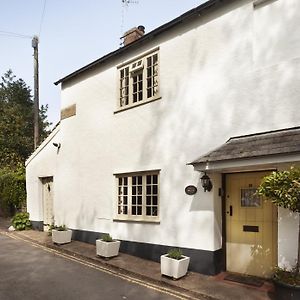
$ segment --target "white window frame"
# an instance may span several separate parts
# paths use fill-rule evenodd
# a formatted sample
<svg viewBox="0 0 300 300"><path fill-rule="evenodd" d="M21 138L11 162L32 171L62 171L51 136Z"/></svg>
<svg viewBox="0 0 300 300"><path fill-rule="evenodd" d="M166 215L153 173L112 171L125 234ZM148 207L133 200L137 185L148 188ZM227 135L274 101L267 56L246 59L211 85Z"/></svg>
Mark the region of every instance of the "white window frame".
<svg viewBox="0 0 300 300"><path fill-rule="evenodd" d="M128 173L114 174L116 179L116 191L115 220L128 221L154 222L159 222L160 217L160 174L159 170L153 170L149 171L144 171L140 172ZM157 185L157 201L157 215L153 216L146 215L147 203L146 205L147 196L153 196L153 192L149 195L146 190L147 188L147 176L150 175L150 176L157 175L157 184L151 184L151 191L153 191L152 186ZM132 178L136 176L142 176L142 215L132 215L132 207L134 206L132 202L132 186L133 186L132 182ZM119 184L119 178L123 178L127 176L127 186L128 190L127 197L127 204L128 208L127 210L127 214L119 213L119 205L122 205L119 202L120 198L119 189L120 185ZM154 206L152 201L152 205L148 206L148 208Z"/></svg>
<svg viewBox="0 0 300 300"><path fill-rule="evenodd" d="M118 94L117 105L117 112L141 105L150 102L160 99L160 66L159 47L118 66L117 68L118 74L118 89L117 96ZM134 86L134 76L138 75L142 73L142 89L138 90L142 92L142 96L140 100L138 94L137 98L139 99L134 99ZM150 66L154 68L150 70L152 75L151 77L147 77L149 67L148 66L148 57L152 60L155 55L157 59L155 64ZM152 96L148 96L148 78L152 81L151 90Z"/></svg>

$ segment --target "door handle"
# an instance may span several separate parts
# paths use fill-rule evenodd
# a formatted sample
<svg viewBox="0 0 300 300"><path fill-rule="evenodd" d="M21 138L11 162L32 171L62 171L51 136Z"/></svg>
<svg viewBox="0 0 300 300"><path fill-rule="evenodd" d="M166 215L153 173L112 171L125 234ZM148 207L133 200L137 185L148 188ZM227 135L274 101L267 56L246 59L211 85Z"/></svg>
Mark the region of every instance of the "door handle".
<svg viewBox="0 0 300 300"><path fill-rule="evenodd" d="M230 205L229 210L228 212L227 210L227 215L228 213L231 217L233 214L233 209L232 205Z"/></svg>

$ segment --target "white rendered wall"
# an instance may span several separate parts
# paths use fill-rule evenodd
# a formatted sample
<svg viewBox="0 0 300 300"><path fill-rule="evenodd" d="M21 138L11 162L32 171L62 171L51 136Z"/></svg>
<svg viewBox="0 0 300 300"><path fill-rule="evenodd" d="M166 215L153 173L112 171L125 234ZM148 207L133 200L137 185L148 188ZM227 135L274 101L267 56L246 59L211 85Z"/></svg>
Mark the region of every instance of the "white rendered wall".
<svg viewBox="0 0 300 300"><path fill-rule="evenodd" d="M278 0L254 9L251 1L237 1L237 2L206 16L201 16L191 24L170 31L137 50L131 51L102 66L73 79L63 85L62 94L62 108L76 103L77 116L62 120L60 134L62 146L56 162L54 210L56 221L76 229L105 232L109 232L117 239L217 251L221 246L221 200L217 193L221 184L221 175L212 174L214 190L205 194L199 184L200 174L185 164L224 143L231 136L290 127L299 125L297 113L300 109L299 95L300 91L300 42L296 34L285 34L292 25L295 31L300 28L299 3L295 0ZM114 173L142 171L160 169L160 224L148 224L112 221L115 217L116 191ZM160 100L115 114L118 89L118 74L116 66L156 46L160 47ZM198 186L198 193L192 197L184 194L184 187L191 184ZM273 27L280 8L280 26ZM274 34L280 41L279 45L274 39Z"/></svg>
<svg viewBox="0 0 300 300"><path fill-rule="evenodd" d="M298 240L299 216L297 213L293 213L289 210L280 208L278 210L278 263L279 267L290 269L296 265L297 258Z"/></svg>
<svg viewBox="0 0 300 300"><path fill-rule="evenodd" d="M30 220L35 221L43 221L43 206L42 189L42 185L41 178L53 176L54 177L53 188L53 193L55 197L56 180L55 176L56 172L58 151L56 147L54 147L52 143L54 142L58 143L60 140L60 136L59 127L57 127L50 135L41 145L30 157L26 162L26 177L27 199L27 210L30 215Z"/></svg>

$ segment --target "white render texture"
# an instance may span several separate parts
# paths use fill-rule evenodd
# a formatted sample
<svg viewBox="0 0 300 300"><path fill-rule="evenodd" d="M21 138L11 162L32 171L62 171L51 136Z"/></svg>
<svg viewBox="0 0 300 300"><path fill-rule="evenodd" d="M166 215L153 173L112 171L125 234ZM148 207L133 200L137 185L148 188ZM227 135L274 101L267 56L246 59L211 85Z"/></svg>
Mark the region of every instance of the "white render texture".
<svg viewBox="0 0 300 300"><path fill-rule="evenodd" d="M278 211L278 266L284 268L289 269L293 268L296 264L297 260L298 234L299 222L299 217L298 213L294 213L287 209L279 208Z"/></svg>
<svg viewBox="0 0 300 300"><path fill-rule="evenodd" d="M166 254L161 256L161 274L164 275L171 277L175 279L178 279L186 275L188 268L190 260L190 258L185 256L183 256L183 258L179 260L168 257L168 254Z"/></svg>
<svg viewBox="0 0 300 300"><path fill-rule="evenodd" d="M76 102L76 115L61 121L59 132L44 149L27 162L28 209L32 220L43 220L41 198L39 192L39 177L53 175L54 179L54 218L57 223L65 224L70 228L100 232L109 232L118 239L132 241L214 251L220 249L222 244L221 201L218 191L221 186L221 174L209 174L213 179L213 191L204 193L200 183L201 174L186 164L224 143L229 137L295 126L299 125L300 95L300 0L285 0L271 1L266 5L253 7L253 1L245 0L235 2L191 22L176 27L144 44L137 50L133 49L100 66L62 84L62 109ZM160 200L159 223L116 222L116 186L114 173L160 169ZM118 85L117 66L159 45L160 65L160 100L117 113ZM184 194L184 188L191 184L197 186L198 192L192 196ZM58 153L52 144L54 140L62 144Z"/></svg>
<svg viewBox="0 0 300 300"><path fill-rule="evenodd" d="M56 174L57 160L57 154L58 156L57 148L54 147L52 143L55 142L60 142L60 128L58 125L48 137L31 156L26 163L26 178L27 200L27 209L30 214L30 220L37 221L43 221L42 183L41 178L52 176ZM55 193L55 178L54 180L54 195Z"/></svg>
<svg viewBox="0 0 300 300"><path fill-rule="evenodd" d="M117 241L107 242L100 239L99 239L97 240L96 241L96 254L100 256L108 258L113 257L118 255L121 241Z"/></svg>

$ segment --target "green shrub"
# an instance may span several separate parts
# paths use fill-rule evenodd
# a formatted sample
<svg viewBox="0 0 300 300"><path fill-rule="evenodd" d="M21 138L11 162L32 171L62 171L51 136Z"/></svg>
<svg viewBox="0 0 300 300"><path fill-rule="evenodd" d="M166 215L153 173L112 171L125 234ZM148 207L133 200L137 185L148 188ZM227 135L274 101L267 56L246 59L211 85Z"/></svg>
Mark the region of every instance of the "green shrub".
<svg viewBox="0 0 300 300"><path fill-rule="evenodd" d="M23 230L31 228L31 223L29 219L29 213L25 212L20 212L22 213L18 213L13 217L12 222L13 227L17 230Z"/></svg>
<svg viewBox="0 0 300 300"><path fill-rule="evenodd" d="M286 283L291 285L298 286L300 285L300 275L297 270L297 267L294 267L292 270L288 271L284 268L281 268L277 267L276 269L275 267L274 278L277 281Z"/></svg>
<svg viewBox="0 0 300 300"><path fill-rule="evenodd" d="M101 239L106 242L112 242L113 240L111 236L109 235L111 234L106 233L104 234L103 234Z"/></svg>
<svg viewBox="0 0 300 300"><path fill-rule="evenodd" d="M183 258L183 254L181 250L178 248L172 248L168 251L167 256L170 258L174 259L179 260Z"/></svg>
<svg viewBox="0 0 300 300"><path fill-rule="evenodd" d="M258 194L259 194L268 198L277 206L283 207L292 211L300 213L300 168L292 168L289 170L272 172L272 173L264 178L258 189Z"/></svg>
<svg viewBox="0 0 300 300"><path fill-rule="evenodd" d="M291 167L290 170L279 171L273 172L262 180L257 192L260 195L266 197L271 201L277 206L285 208L297 213L300 218L300 168ZM297 278L299 281L300 273L300 224L299 222L298 233L298 249L296 266L295 267L295 271L291 272L291 277ZM287 278L288 271L278 269L277 271L281 278ZM293 274L293 273L297 275L296 277Z"/></svg>
<svg viewBox="0 0 300 300"><path fill-rule="evenodd" d="M13 215L15 211L22 208L26 201L26 190L25 171L23 167L18 168L20 169L13 171L6 169L0 169L0 203L1 207L5 214L9 215Z"/></svg>

